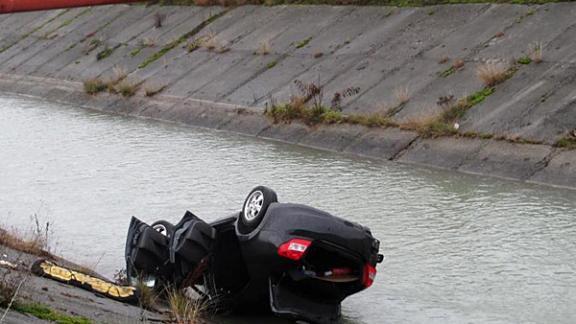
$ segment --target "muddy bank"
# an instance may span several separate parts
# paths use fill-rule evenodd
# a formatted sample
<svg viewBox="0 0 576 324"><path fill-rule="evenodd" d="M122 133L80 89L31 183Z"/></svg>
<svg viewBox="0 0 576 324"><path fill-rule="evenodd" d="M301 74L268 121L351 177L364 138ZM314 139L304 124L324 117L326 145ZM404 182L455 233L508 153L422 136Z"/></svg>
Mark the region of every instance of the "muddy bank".
<svg viewBox="0 0 576 324"><path fill-rule="evenodd" d="M115 6L7 15L0 22L0 92L29 95L107 112L225 130L329 150L472 173L573 188L576 181L576 151L556 147L560 140L568 138L576 126L576 94L574 90L576 44L570 42L576 35L576 4L560 3L536 6L479 4L406 8L376 7L280 6L272 7L244 6L239 8L154 6ZM490 95L471 107L459 118L457 135L428 139L416 131L396 127L376 128L346 124L311 126L298 122L276 124L262 115L271 98L280 103L287 102L296 91L293 80L323 84L327 103L334 93L348 87L360 87L357 95L342 101L343 114L363 115L382 112L398 125L437 116L444 109L438 98L463 98L486 87L476 75L477 65L490 60L513 63L517 68L511 78L495 86ZM130 97L104 92L87 96L82 82L93 79L109 80L124 74L130 85L135 85L136 94ZM535 63L533 53L538 46L542 49L542 62ZM408 100L400 104L399 92L408 92Z"/></svg>

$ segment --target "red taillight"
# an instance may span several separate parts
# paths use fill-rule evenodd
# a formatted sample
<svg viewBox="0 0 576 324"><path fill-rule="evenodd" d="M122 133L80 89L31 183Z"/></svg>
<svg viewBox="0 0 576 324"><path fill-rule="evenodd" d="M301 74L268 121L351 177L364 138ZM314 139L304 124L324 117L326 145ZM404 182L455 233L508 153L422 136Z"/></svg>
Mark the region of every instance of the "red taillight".
<svg viewBox="0 0 576 324"><path fill-rule="evenodd" d="M297 261L303 257L306 252L307 248L311 245L311 241L303 239L293 239L289 241L282 244L278 249L278 254L289 259Z"/></svg>
<svg viewBox="0 0 576 324"><path fill-rule="evenodd" d="M364 265L363 280L363 284L366 288L370 287L373 283L376 276L377 271L375 267L369 264Z"/></svg>

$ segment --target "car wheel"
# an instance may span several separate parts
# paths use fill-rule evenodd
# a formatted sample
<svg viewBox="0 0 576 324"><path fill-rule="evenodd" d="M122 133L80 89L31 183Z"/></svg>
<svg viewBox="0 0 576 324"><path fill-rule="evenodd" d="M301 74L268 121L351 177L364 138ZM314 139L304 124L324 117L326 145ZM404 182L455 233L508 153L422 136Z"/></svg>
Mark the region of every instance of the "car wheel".
<svg viewBox="0 0 576 324"><path fill-rule="evenodd" d="M169 222L164 220L154 222L151 226L152 228L158 232L169 238L173 232L174 228L174 225Z"/></svg>
<svg viewBox="0 0 576 324"><path fill-rule="evenodd" d="M262 186L258 186L249 193L245 201L239 217L238 229L241 234L248 234L258 227L262 220L270 204L277 202L277 195L272 189Z"/></svg>

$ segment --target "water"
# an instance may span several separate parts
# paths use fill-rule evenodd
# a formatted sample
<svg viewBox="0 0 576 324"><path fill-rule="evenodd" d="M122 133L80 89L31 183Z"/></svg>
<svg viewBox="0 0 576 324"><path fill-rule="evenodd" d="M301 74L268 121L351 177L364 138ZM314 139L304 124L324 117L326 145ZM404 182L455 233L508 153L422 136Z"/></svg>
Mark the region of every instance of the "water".
<svg viewBox="0 0 576 324"><path fill-rule="evenodd" d="M348 323L575 323L576 316L576 193L543 187L423 169L323 152L220 132L120 117L42 102L38 100L0 96L0 224L29 229L33 213L53 223L56 252L110 276L123 266L123 246L129 219L133 214L148 222L163 218L176 223L187 208L209 221L240 209L245 196L253 186L262 184L275 188L281 201L306 203L367 225L381 241L385 258L373 287L346 300L342 309ZM241 323L271 323L269 319L247 319Z"/></svg>

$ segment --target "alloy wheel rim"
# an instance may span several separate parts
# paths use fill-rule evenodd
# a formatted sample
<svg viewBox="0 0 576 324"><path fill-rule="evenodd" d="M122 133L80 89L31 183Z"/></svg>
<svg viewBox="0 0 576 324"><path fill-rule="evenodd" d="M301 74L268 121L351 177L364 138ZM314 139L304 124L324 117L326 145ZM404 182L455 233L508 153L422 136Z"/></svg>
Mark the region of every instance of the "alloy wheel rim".
<svg viewBox="0 0 576 324"><path fill-rule="evenodd" d="M256 191L251 194L247 200L246 205L244 209L244 218L249 222L250 222L256 219L262 209L263 204L264 200L264 194L260 191Z"/></svg>

